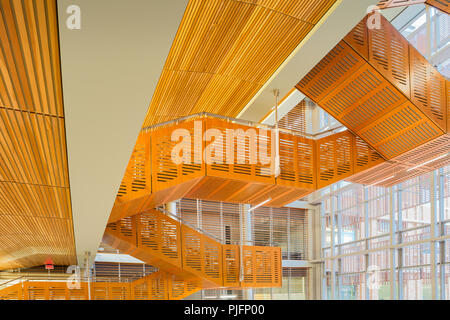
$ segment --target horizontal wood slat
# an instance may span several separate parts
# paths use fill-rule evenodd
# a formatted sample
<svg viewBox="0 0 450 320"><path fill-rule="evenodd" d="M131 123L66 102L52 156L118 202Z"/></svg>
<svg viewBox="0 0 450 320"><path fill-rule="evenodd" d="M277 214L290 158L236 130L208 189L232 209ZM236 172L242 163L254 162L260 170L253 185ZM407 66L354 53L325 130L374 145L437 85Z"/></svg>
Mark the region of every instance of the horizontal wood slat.
<svg viewBox="0 0 450 320"><path fill-rule="evenodd" d="M273 1L262 0L252 1L214 0L208 1L190 0L168 56L148 110L144 126L159 123L187 115L205 111L230 116L236 116L305 37L336 1L332 0L319 0L315 1L303 0Z"/></svg>
<svg viewBox="0 0 450 320"><path fill-rule="evenodd" d="M395 7L406 6L417 4L426 4L434 7L448 14L450 14L450 0L380 0L379 4L378 2L378 7L381 9L391 8Z"/></svg>
<svg viewBox="0 0 450 320"><path fill-rule="evenodd" d="M381 17L381 28L368 29L366 17L297 84L296 88L301 91L367 143L387 159L392 159L443 135L447 130L447 121L446 80L385 18Z"/></svg>
<svg viewBox="0 0 450 320"><path fill-rule="evenodd" d="M51 257L55 264L67 265L76 264L72 217L71 212L64 115L62 96L56 3L56 0L36 1L0 0L0 231L0 269L29 267L43 264L47 258Z"/></svg>
<svg viewBox="0 0 450 320"><path fill-rule="evenodd" d="M146 211L168 202L185 197L189 198L238 203L249 203L255 205L271 198L267 206L279 207L292 202L322 187L346 178L355 173L360 172L384 161L382 157L363 141L347 131L316 140L280 131L280 175L275 178L270 169L270 164L262 165L260 160L261 150L267 150L266 155L271 162L275 161L271 157L275 136L270 130L260 131L258 128L219 118L212 115L195 115L193 119L184 119L142 131L138 139L125 174L110 216L109 222ZM179 160L190 160L185 163L174 164L172 157L173 148L180 142L172 140L172 133L181 130L187 135L187 145L191 150ZM202 139L210 129L217 135L207 142ZM233 141L227 138L228 130L234 130ZM209 149L212 162L205 164ZM252 154L258 156L259 160L252 159ZM257 143L257 147L252 147L252 141ZM193 133L197 131L197 139ZM230 146L234 149L227 151Z"/></svg>

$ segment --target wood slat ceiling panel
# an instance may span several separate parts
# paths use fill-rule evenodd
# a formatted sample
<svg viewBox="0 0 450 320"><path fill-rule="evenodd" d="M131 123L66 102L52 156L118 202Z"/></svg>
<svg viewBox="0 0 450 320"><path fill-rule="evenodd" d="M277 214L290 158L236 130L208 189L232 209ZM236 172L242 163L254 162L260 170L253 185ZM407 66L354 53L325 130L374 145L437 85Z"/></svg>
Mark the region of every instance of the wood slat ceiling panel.
<svg viewBox="0 0 450 320"><path fill-rule="evenodd" d="M166 62L147 114L144 127L190 114L205 111L235 117L257 92L281 64L298 45L336 1L332 0L307 1L303 0L278 1L190 0L186 11Z"/></svg>
<svg viewBox="0 0 450 320"><path fill-rule="evenodd" d="M0 248L0 269L41 265L51 256L55 264L67 265L76 263L72 220L66 147L64 113L62 99L56 5L56 0L29 1L13 0L0 0Z"/></svg>

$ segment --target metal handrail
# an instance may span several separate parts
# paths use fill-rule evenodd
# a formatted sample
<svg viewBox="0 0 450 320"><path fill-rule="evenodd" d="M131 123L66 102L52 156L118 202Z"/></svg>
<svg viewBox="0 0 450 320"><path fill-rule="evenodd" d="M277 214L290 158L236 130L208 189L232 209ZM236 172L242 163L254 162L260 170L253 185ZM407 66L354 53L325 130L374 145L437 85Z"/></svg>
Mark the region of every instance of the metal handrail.
<svg viewBox="0 0 450 320"><path fill-rule="evenodd" d="M173 124L177 124L184 121L195 118L215 118L224 120L235 123L252 126L253 127L264 128L267 130L277 130L280 132L302 137L306 138L317 139L321 136L330 133L341 132L338 130L347 129L343 126L338 126L322 132L314 134L309 134L291 130L290 129L276 128L276 126L260 123L248 120L238 119L206 112L198 113L171 120L142 128L141 131L147 132L155 129L161 127Z"/></svg>

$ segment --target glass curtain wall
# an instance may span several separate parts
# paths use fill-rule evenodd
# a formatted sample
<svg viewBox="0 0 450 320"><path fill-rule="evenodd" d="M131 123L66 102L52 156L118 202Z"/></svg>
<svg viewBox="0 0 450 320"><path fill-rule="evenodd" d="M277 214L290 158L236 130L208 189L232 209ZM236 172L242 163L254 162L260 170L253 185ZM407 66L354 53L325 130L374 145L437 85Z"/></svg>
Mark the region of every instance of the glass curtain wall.
<svg viewBox="0 0 450 320"><path fill-rule="evenodd" d="M376 300L393 299L450 299L450 165L436 171L425 174L390 188L339 183L329 188L327 193L322 196L321 203L322 255L323 264L322 281L322 299L372 299Z"/></svg>

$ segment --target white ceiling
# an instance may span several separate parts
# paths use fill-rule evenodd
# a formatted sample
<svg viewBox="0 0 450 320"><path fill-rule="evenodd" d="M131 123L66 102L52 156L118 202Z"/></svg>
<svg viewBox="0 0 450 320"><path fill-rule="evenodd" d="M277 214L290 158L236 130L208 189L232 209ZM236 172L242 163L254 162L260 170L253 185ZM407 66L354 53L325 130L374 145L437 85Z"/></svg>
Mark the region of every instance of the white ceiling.
<svg viewBox="0 0 450 320"><path fill-rule="evenodd" d="M330 11L316 26L304 41L301 42L297 48L273 76L251 101L247 105L238 117L246 120L259 121L267 114L274 105L274 99L273 90L277 88L280 92L280 98L285 97L294 86L358 23L367 13L369 7L378 3L378 0L339 0ZM282 112L287 113L290 109L286 107ZM290 108L296 105L294 101Z"/></svg>

